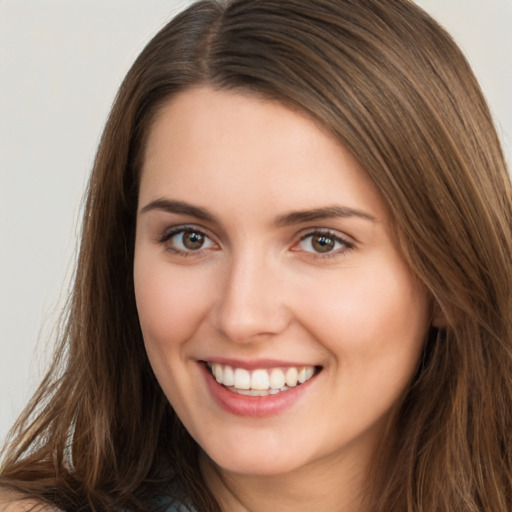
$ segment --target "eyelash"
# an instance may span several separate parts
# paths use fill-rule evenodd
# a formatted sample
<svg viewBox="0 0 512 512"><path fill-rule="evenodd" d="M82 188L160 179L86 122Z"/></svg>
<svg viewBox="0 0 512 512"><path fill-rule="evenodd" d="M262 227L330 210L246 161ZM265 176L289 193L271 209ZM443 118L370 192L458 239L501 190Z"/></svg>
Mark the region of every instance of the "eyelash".
<svg viewBox="0 0 512 512"><path fill-rule="evenodd" d="M302 244L306 239L321 236L333 241L334 244L340 244L342 247L322 253L314 250L310 251L302 249L302 251L309 254L315 259L321 259L330 258L342 255L353 249L355 244L329 230L316 229L301 236L299 242L295 243L291 250L298 252L301 249L293 249L298 245ZM166 232L158 239L158 243L165 246L165 250L171 253L182 257L199 256L211 247L203 248L203 245L196 250L191 249L185 250L176 247L176 246L169 244L170 240L177 235L188 233L199 235L210 241L211 245L216 245L208 235L204 231L193 226L185 226L187 225L173 228Z"/></svg>
<svg viewBox="0 0 512 512"><path fill-rule="evenodd" d="M310 238L317 236L321 236L333 241L333 242L341 245L342 247L322 253L317 251L303 251L312 255L313 258L318 259L325 259L343 255L355 248L355 244L331 231L327 230L316 229L301 236L299 244Z"/></svg>
<svg viewBox="0 0 512 512"><path fill-rule="evenodd" d="M213 245L215 244L207 234L202 230L192 226L188 226L179 226L166 231L158 241L160 244L165 246L165 250L169 252L184 257L197 256L203 252L206 248L201 247L196 250L191 249L185 250L176 247L168 242L177 235L181 234L183 235L187 233L196 234L202 236L205 240L209 240Z"/></svg>

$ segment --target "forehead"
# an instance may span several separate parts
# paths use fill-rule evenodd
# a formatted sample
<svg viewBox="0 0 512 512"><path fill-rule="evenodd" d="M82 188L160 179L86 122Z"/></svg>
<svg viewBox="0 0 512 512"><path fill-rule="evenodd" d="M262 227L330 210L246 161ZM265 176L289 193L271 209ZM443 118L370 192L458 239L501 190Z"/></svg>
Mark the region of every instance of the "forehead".
<svg viewBox="0 0 512 512"><path fill-rule="evenodd" d="M237 205L240 210L255 204L278 205L285 209L323 206L327 203L342 203L346 206L357 208L364 204L373 216L383 215L384 206L382 198L369 178L357 161L331 134L305 113L288 107L278 102L229 91L217 91L205 87L185 91L175 96L161 108L149 132L143 164L140 194L141 200L153 200L162 195L169 195L190 201Z"/></svg>

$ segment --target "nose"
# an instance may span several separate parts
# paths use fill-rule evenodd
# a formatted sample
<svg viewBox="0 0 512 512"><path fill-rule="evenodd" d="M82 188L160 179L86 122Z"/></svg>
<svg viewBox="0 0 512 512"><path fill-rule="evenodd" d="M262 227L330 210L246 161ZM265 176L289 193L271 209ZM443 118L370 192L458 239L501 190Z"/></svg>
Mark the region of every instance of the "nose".
<svg viewBox="0 0 512 512"><path fill-rule="evenodd" d="M276 263L266 261L265 257L254 252L247 252L234 260L232 260L226 270L225 275L214 309L214 320L215 328L233 342L249 344L276 335L285 330L292 317L290 310L287 306L285 280Z"/></svg>

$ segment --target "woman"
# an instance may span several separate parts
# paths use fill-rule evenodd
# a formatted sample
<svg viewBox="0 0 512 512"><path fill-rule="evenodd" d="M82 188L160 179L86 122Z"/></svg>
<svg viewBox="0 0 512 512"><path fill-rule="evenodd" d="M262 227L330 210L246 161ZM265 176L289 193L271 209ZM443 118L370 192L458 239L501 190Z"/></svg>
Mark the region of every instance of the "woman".
<svg viewBox="0 0 512 512"><path fill-rule="evenodd" d="M506 512L512 507L512 193L501 150L486 104L466 62L448 35L420 9L407 0L294 0L241 0L222 3L208 0L195 4L166 26L146 47L125 79L104 132L89 187L79 261L66 330L52 368L21 419L4 459L1 482L11 492L65 510L290 510L385 511L456 510ZM23 499L6 506L24 507Z"/></svg>

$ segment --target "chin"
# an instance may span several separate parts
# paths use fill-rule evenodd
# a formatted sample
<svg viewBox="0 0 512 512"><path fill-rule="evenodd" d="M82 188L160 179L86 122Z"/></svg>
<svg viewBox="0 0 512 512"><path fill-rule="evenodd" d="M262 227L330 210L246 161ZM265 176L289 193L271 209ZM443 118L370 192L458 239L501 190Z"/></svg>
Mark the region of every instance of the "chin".
<svg viewBox="0 0 512 512"><path fill-rule="evenodd" d="M306 464L306 462L287 458L285 454L279 454L277 458L275 453L274 453L267 456L262 456L254 458L249 458L243 455L235 456L218 457L212 461L223 470L227 472L241 475L256 476L274 476L281 475L293 472Z"/></svg>
<svg viewBox="0 0 512 512"><path fill-rule="evenodd" d="M285 441L264 443L261 439L250 442L231 442L221 441L214 444L210 442L204 448L209 458L219 467L223 470L232 473L244 475L263 476L279 475L289 473L307 465L310 459L304 449L297 448L297 444L301 445L302 443L286 443Z"/></svg>

